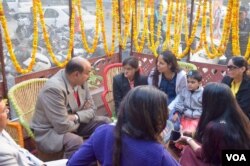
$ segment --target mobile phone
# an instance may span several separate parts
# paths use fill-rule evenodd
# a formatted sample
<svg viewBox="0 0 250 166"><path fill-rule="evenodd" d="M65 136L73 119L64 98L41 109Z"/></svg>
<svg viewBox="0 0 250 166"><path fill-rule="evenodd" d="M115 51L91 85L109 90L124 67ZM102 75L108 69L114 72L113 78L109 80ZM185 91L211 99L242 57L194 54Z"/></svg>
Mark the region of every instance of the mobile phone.
<svg viewBox="0 0 250 166"><path fill-rule="evenodd" d="M173 130L171 131L170 140L174 141L178 140L181 136L180 132L178 131Z"/></svg>

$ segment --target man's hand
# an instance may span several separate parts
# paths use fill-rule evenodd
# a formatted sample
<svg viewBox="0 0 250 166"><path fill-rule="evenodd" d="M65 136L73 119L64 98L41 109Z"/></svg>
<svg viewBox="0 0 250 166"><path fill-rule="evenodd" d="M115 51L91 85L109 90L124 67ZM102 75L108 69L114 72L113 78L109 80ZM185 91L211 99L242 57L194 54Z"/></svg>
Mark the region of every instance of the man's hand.
<svg viewBox="0 0 250 166"><path fill-rule="evenodd" d="M68 116L68 120L73 121L74 122L76 118L74 114L69 114Z"/></svg>
<svg viewBox="0 0 250 166"><path fill-rule="evenodd" d="M83 106L83 109L88 109L92 107L92 103L91 100L85 100L85 102Z"/></svg>

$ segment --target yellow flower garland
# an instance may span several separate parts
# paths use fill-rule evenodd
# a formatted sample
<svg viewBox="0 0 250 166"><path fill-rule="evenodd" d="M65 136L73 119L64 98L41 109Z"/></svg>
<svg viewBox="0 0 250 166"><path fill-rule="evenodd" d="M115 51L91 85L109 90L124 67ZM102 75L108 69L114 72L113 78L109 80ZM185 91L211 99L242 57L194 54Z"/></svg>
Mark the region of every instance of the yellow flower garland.
<svg viewBox="0 0 250 166"><path fill-rule="evenodd" d="M64 67L68 62L71 58L71 55L74 44L74 32L75 16L75 12L76 0L72 0L72 11L70 23L70 32L69 47L66 59L63 62L59 62L56 57L54 53L53 54L53 50L49 40L49 38L46 27L43 14L42 5L40 1L34 1L37 3L34 3L38 6L38 10L42 27L44 40L47 48L48 52L52 58L52 60L56 65L60 67Z"/></svg>
<svg viewBox="0 0 250 166"><path fill-rule="evenodd" d="M207 43L206 33L207 19L206 15L207 5L207 0L204 0L203 9L202 25L201 38L203 42L207 55L210 59L212 59L216 57L216 55L215 54L211 54Z"/></svg>
<svg viewBox="0 0 250 166"><path fill-rule="evenodd" d="M194 49L190 48L191 53L194 54L196 53L203 48L203 41L204 39L202 37L202 30L200 34L201 36L198 47L197 48L193 50ZM201 6L203 6L202 0L201 2L200 0L199 7L199 16L201 11ZM203 19L204 13L201 18ZM198 21L197 25L198 27L199 19ZM203 14L203 10L202 8L202 12Z"/></svg>
<svg viewBox="0 0 250 166"><path fill-rule="evenodd" d="M101 26L101 30L103 38L104 49L106 54L108 55L106 56L110 56L113 55L115 48L115 39L116 33L115 34L116 19L116 15L115 17L114 13L116 9L113 7L112 12L112 40L111 51L108 50L107 40L106 37L105 27L105 23L104 19L105 20L104 16L103 12L104 13L102 0L98 0L97 4L98 2L100 5L100 17L101 23L100 21ZM116 6L114 5L116 1L114 0L112 2L113 5L112 6Z"/></svg>
<svg viewBox="0 0 250 166"><path fill-rule="evenodd" d="M248 43L245 55L246 56L244 56L246 60L247 58L249 65L250 63L250 58L249 60L250 54L250 34L248 38Z"/></svg>
<svg viewBox="0 0 250 166"><path fill-rule="evenodd" d="M84 27L84 23L82 19L81 2L80 0L77 0L77 5L79 16L80 25L81 31L82 40L83 46L89 54L93 53L97 47L99 34L99 23L100 17L99 19L100 15L99 17L100 9L100 4L98 3L96 3L96 16L95 31L95 35L93 41L92 48L89 47L85 32Z"/></svg>
<svg viewBox="0 0 250 166"><path fill-rule="evenodd" d="M238 56L240 56L241 52L240 54L239 36L239 2L238 0L234 0L233 2L232 17L231 15L232 19L232 51L233 55Z"/></svg>
<svg viewBox="0 0 250 166"><path fill-rule="evenodd" d="M219 47L218 46L217 50L219 54L223 54L225 52L227 44L229 39L230 33L230 29L231 29L230 27L232 22L231 21L231 15L233 3L233 0L230 0L228 3L227 9L227 13L224 20L223 27L223 31L221 41Z"/></svg>
<svg viewBox="0 0 250 166"><path fill-rule="evenodd" d="M229 17L233 14L231 9L233 5L233 1L230 1L228 5L228 9L227 12L228 12L225 19L223 27L223 33L221 42L218 48L216 49L214 45L213 44L213 38L211 38L212 43L211 44L211 48L212 52L211 54L213 54L212 57L217 57L221 56L225 52L226 46L227 45L230 33L230 25L234 23L232 22L231 21L231 17ZM211 58L210 53L207 45L205 45L206 47L206 51L209 56L209 58L210 56ZM211 26L210 29L210 38L213 35L212 28ZM211 4L210 5L211 7Z"/></svg>
<svg viewBox="0 0 250 166"><path fill-rule="evenodd" d="M131 32L130 30L132 17L131 13L132 13L133 4L134 4L133 0L127 0L123 1L123 6L121 6L123 10L120 11L124 14L124 20L125 22L124 29L125 30L121 31L121 25L119 17L119 14L118 1L116 1L117 5L117 10L116 8L115 13L112 13L116 16L116 20L118 27L118 35L119 43L122 49L125 49L126 47L127 42L128 38L129 37ZM122 21L122 18L121 19Z"/></svg>
<svg viewBox="0 0 250 166"><path fill-rule="evenodd" d="M37 51L38 37L38 33L37 16L37 11L36 13L37 8L34 4L32 9L33 11L33 22L34 34L32 51L31 55L31 59L30 63L26 69L23 69L17 60L13 50L12 43L8 32L8 28L6 19L4 15L4 12L2 3L0 3L0 18L1 22L4 32L4 36L8 51L10 55L10 59L11 59L14 66L17 72L23 74L29 73L33 68L35 64L36 53ZM33 5L35 1L36 0L33 0Z"/></svg>
<svg viewBox="0 0 250 166"><path fill-rule="evenodd" d="M198 47L194 52L192 49L192 53L199 50L200 49L204 46L205 48L205 50L209 58L211 58L211 59L222 55L224 52L226 48L227 43L229 38L231 21L231 11L233 4L233 0L230 0L228 3L227 16L226 14L225 20L223 26L223 30L222 39L220 44L218 48L216 49L213 43L213 39L211 38L211 47L212 53L211 53L207 43L206 34L206 29L207 21L206 16L207 0L204 0L203 11L202 21L202 25L201 38L200 43ZM210 38L212 35L213 33L211 25L210 26ZM212 19L211 10L211 3L210 6L210 19Z"/></svg>
<svg viewBox="0 0 250 166"><path fill-rule="evenodd" d="M186 47L184 51L180 54L177 55L177 58L181 59L182 58L187 54L189 50L191 50L191 53L192 51L192 49L191 49L190 48L194 40L197 30L198 24L200 19L201 5L201 0L199 0L199 6L198 4L197 14L195 18L194 22L192 26L192 29L190 37L188 37L188 27L187 18L188 18L187 14L184 20L186 21L185 25L186 31L185 29L186 35L185 34L186 43ZM202 47L201 43L194 51L200 50ZM186 12L185 12L186 14L188 13ZM186 6L185 7L186 9Z"/></svg>
<svg viewBox="0 0 250 166"><path fill-rule="evenodd" d="M166 30L166 38L163 44L163 50L170 49L170 45L171 29L172 18L173 6L173 0L169 0L168 3L168 10L167 8L168 13L166 19L166 24L167 22L166 27L167 25Z"/></svg>
<svg viewBox="0 0 250 166"><path fill-rule="evenodd" d="M155 24L154 16L155 7L156 6L152 5L150 25L151 43L151 49L155 56L157 56L157 51L155 50L159 47L161 34L162 25L162 21L158 21L156 24L157 24L156 41L154 41L155 35L155 30L154 25L155 27L154 22ZM157 20L162 20L162 13L163 15L162 10L163 12L162 0L160 0L159 9L159 19Z"/></svg>
<svg viewBox="0 0 250 166"><path fill-rule="evenodd" d="M135 11L135 5L133 5L133 36L133 41L135 48L136 51L138 52L142 52L145 44L145 38L148 32L148 26L147 22L148 16L148 0L145 0L144 3L144 11L145 11L143 19L143 26L144 24L143 32L141 34L142 36L140 42L139 39L139 34L141 33L137 31L140 31L140 27L139 29L141 15L139 11L138 17L134 17L136 16ZM139 10L140 12L140 8L139 6ZM134 1L135 3L135 0ZM137 10L138 12L138 9Z"/></svg>
<svg viewBox="0 0 250 166"><path fill-rule="evenodd" d="M178 55L179 49L181 38L182 25L182 21L184 16L184 12L182 12L184 9L184 2L186 5L186 1L182 0L179 3L179 0L176 0L177 5L176 6L176 11L175 9L176 16L174 26L174 45L172 51L175 55Z"/></svg>

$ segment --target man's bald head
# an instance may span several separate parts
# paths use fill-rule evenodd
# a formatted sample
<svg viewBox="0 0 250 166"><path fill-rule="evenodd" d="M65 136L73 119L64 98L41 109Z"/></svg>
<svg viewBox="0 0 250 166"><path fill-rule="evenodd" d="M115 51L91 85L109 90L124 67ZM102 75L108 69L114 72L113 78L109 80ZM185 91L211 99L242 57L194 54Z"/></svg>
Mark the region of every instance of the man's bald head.
<svg viewBox="0 0 250 166"><path fill-rule="evenodd" d="M65 68L66 73L69 74L74 73L72 72L79 71L77 72L81 73L83 72L85 68L91 68L91 66L90 62L86 59L81 57L75 57L71 59L68 63Z"/></svg>

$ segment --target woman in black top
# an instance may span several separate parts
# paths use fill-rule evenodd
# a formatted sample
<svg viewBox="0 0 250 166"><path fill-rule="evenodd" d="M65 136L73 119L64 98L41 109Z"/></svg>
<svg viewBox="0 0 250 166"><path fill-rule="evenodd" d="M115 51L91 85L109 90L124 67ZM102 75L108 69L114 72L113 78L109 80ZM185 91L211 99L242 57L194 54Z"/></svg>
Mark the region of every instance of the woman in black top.
<svg viewBox="0 0 250 166"><path fill-rule="evenodd" d="M234 57L230 59L227 65L228 70L227 74L228 75L223 78L222 83L224 83L230 87L237 101L241 108L245 113L248 117L250 120L250 79L247 75L246 73L248 69L248 65L246 60L242 57Z"/></svg>
<svg viewBox="0 0 250 166"><path fill-rule="evenodd" d="M115 76L113 79L113 93L115 104L115 110L116 114L118 113L118 109L121 101L128 91L134 87L141 85L147 85L147 77L140 74L139 65L138 59L132 56L129 57L123 60L122 64L124 72Z"/></svg>

